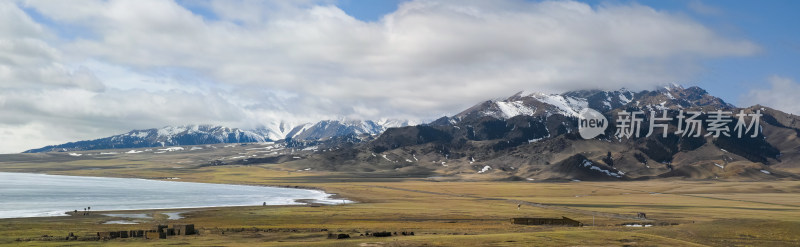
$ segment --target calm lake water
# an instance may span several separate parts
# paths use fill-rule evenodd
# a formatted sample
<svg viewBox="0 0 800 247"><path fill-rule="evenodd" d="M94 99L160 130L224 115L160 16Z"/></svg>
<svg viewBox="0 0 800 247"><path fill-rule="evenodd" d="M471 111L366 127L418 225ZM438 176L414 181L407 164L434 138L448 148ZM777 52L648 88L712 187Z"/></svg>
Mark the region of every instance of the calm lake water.
<svg viewBox="0 0 800 247"><path fill-rule="evenodd" d="M139 179L68 176L20 173L8 173L0 172L0 218L36 217L43 216L65 216L64 212L75 210L81 211L88 206L92 211L113 210L180 208L261 205L265 202L269 205L285 205L298 204L295 199L310 199L329 204L342 203L342 199L330 199L330 194L315 190L254 186L163 181Z"/></svg>

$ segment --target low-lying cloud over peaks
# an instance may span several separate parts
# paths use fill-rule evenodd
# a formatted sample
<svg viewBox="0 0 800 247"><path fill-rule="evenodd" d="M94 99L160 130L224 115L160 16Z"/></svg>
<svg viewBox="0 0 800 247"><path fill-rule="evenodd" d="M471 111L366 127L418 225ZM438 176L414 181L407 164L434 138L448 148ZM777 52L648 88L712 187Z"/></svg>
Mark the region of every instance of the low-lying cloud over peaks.
<svg viewBox="0 0 800 247"><path fill-rule="evenodd" d="M16 145L0 146L0 152L14 152L60 142L94 138L138 128L158 127L171 124L218 123L236 127L250 127L277 121L299 122L342 117L370 119L385 118L430 118L454 113L482 100L510 95L519 90L556 91L590 88L617 89L648 89L662 83L691 81L703 68L700 64L707 59L756 54L761 48L752 42L734 37L725 37L685 15L661 11L639 4L603 4L596 6L570 1L409 1L377 21L360 21L329 2L239 1L212 1L181 4L171 1L110 1L73 2L29 1L0 3L0 112L1 140L27 140ZM67 136L53 132L74 128L75 132Z"/></svg>

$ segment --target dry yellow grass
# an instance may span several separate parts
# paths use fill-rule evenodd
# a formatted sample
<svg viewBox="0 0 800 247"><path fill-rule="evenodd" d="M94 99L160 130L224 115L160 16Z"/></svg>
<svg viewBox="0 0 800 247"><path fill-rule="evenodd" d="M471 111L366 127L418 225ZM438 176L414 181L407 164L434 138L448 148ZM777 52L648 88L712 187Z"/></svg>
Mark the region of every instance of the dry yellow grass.
<svg viewBox="0 0 800 247"><path fill-rule="evenodd" d="M320 172L290 172L278 166L226 166L191 169L171 168L173 164L165 164L142 162L136 167L123 160L79 162L0 165L1 171L33 169L54 174L150 178L167 177L180 177L182 181L221 183L315 187L355 200L360 203L317 207L303 206L243 207L200 209L185 213L186 219L168 220L160 217L142 225L101 225L110 218L105 216L10 219L0 219L0 244L29 246L52 245L160 245L177 244L243 246L261 245L282 246L486 246L641 245L674 246L711 245L724 246L737 245L792 246L800 242L800 181L746 182L666 181L548 183L508 182L433 182L420 179L355 177L347 174ZM165 240L120 239L103 242L87 242L15 241L16 238L34 238L44 235L65 236L71 231L83 236L99 231L149 228L156 223L192 223L203 229L232 228L284 229L290 232L232 232L172 238ZM508 223L510 217L562 217L568 217L584 222L585 227L521 226ZM623 227L618 224L637 221L626 217L633 217L636 212L645 212L656 222L678 223L678 225L641 228ZM416 235L384 238L358 237L366 231L413 231ZM351 234L354 240L330 240L319 229ZM524 205L517 210L516 200L545 204L544 208ZM104 167L104 169L70 169L77 167ZM155 214L171 210L148 210ZM604 217L613 214L621 217Z"/></svg>

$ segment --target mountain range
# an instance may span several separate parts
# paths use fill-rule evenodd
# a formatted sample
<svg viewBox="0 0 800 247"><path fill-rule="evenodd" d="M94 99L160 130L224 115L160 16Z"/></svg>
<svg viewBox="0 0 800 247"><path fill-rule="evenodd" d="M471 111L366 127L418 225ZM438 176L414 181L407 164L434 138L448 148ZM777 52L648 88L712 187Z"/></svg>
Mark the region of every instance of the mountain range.
<svg viewBox="0 0 800 247"><path fill-rule="evenodd" d="M797 179L800 171L800 120L797 116L759 105L742 108L730 104L698 87L667 86L663 88L635 92L623 89L614 91L584 90L555 94L521 92L507 98L482 102L455 115L441 118L427 124L389 129L375 139L335 152L320 153L305 159L290 162L296 167L349 172L367 172L392 171L409 175L429 176L441 179L484 180L637 180L675 177L705 179ZM679 113L698 111L706 113L719 111L751 114L760 113L760 132L755 138L748 135L739 138L735 137L736 118L724 125L734 136L705 136L708 130L698 137L677 134ZM667 126L666 138L662 136L663 128L654 128L654 134L648 136L650 114L641 114L641 138L620 138L615 134L617 114L622 111L634 111L667 113L671 120L663 124ZM578 135L578 113L587 108L597 110L605 116L610 125L601 136L586 140ZM710 121L708 115L702 115L696 119L704 123Z"/></svg>
<svg viewBox="0 0 800 247"><path fill-rule="evenodd" d="M62 144L26 151L32 152L67 151L99 149L278 141L292 147L310 146L306 150L317 150L308 155L251 160L246 162L233 160L215 161L213 165L269 163L280 163L293 169L324 171L378 173L396 176L421 176L439 179L476 180L531 180L535 181L604 180L634 180L678 177L698 179L800 179L800 117L763 106L736 107L698 87L683 87L674 85L653 90L633 91L622 89L613 91L581 90L555 94L520 92L507 98L483 101L453 116L446 116L424 124L417 124L407 121L358 121L330 120L298 125L285 124L248 130L205 125L197 125L133 131L125 134L94 140ZM725 110L732 113L761 114L759 122L761 132L754 136L746 135L742 137L705 135L695 136L679 134L679 114L694 111L708 113ZM616 120L621 111L666 114L671 118L648 137L650 114L641 114L640 138L620 138L615 132L619 126ZM578 132L579 113L588 108L599 111L610 123L603 134L591 139L582 139ZM734 115L733 120L722 125L733 133L737 123ZM696 119L704 123L711 121L707 113ZM369 136L354 141L349 136Z"/></svg>
<svg viewBox="0 0 800 247"><path fill-rule="evenodd" d="M112 136L98 139L73 142L28 150L23 153L54 152L78 151L87 150L135 148L228 143L242 143L282 141L288 138L293 140L310 141L323 141L329 138L352 135L377 135L390 128L410 125L414 122L398 120L382 120L378 121L364 120L325 120L320 122L295 125L281 123L269 128L264 126L250 130L212 125L190 125L137 130L133 130L127 133Z"/></svg>

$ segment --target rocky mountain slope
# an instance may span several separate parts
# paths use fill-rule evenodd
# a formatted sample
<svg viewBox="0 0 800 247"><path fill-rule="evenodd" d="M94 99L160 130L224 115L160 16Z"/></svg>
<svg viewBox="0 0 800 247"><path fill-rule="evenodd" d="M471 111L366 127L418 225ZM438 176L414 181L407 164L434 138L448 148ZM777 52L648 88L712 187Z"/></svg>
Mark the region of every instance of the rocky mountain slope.
<svg viewBox="0 0 800 247"><path fill-rule="evenodd" d="M677 177L699 179L769 179L800 178L797 174L800 167L800 118L767 107L757 106L738 108L710 94L698 87L671 86L650 91L631 92L627 90L607 91L589 90L552 94L522 92L505 99L482 102L454 116L441 118L428 124L388 129L374 140L335 152L318 153L307 159L290 162L294 166L328 170L368 172L389 171L435 177L439 179L482 180L630 180ZM747 135L736 138L736 116L732 116L732 121L722 125L730 130L731 137L709 135L710 112L729 111L736 115L741 109L745 114L761 113L759 124L763 131L754 137ZM591 108L603 113L611 125L603 135L587 140L578 135L578 113L585 108ZM624 138L616 135L618 112L623 111L643 111L640 137ZM696 118L703 124L704 131L697 137L676 133L679 127L686 129L685 123L679 125L678 115L682 112L699 111L705 113ZM650 112L655 112L658 119L665 110L672 120L655 122L654 131L649 137ZM658 125L667 125L667 136L662 137L663 128Z"/></svg>

